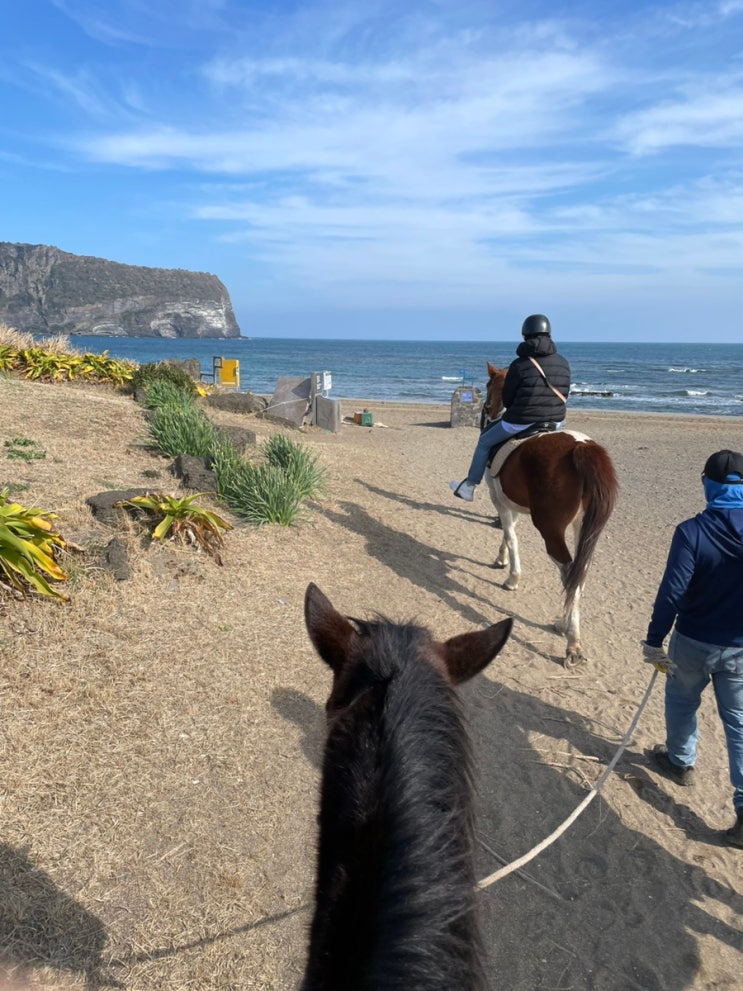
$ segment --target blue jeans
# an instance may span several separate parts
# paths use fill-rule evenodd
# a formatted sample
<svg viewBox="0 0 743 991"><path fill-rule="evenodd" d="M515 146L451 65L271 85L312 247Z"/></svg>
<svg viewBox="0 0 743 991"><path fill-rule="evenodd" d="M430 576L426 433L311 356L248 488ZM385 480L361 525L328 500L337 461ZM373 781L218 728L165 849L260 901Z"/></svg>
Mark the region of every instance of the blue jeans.
<svg viewBox="0 0 743 991"><path fill-rule="evenodd" d="M743 647L722 647L694 640L674 630L670 640L668 652L675 666L666 678L665 697L666 744L670 760L676 765L692 766L696 759L697 729L696 713L701 702L702 693L711 680L726 738L731 782L734 788L733 801L736 810L743 809Z"/></svg>
<svg viewBox="0 0 743 991"><path fill-rule="evenodd" d="M466 479L469 484L474 486L482 482L492 448L514 436L514 432L503 428L503 422L500 418L492 423L482 431L478 440ZM517 432L526 429L530 424L518 425Z"/></svg>

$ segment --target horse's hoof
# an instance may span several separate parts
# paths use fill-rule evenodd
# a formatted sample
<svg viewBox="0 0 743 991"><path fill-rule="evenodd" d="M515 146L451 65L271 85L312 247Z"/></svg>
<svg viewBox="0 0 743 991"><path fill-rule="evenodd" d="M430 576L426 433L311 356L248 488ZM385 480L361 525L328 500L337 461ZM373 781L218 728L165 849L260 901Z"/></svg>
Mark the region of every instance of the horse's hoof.
<svg viewBox="0 0 743 991"><path fill-rule="evenodd" d="M587 664L587 659L583 654L578 651L568 651L563 662L565 668L570 670Z"/></svg>
<svg viewBox="0 0 743 991"><path fill-rule="evenodd" d="M518 588L518 583L511 584L508 580L502 584L502 589L509 591L516 591Z"/></svg>
<svg viewBox="0 0 743 991"><path fill-rule="evenodd" d="M491 567L494 569L499 569L501 570L507 567L506 562L502 563L496 560L494 562Z"/></svg>
<svg viewBox="0 0 743 991"><path fill-rule="evenodd" d="M553 624L553 631L560 635L565 634L566 630L565 626L562 621L556 620Z"/></svg>

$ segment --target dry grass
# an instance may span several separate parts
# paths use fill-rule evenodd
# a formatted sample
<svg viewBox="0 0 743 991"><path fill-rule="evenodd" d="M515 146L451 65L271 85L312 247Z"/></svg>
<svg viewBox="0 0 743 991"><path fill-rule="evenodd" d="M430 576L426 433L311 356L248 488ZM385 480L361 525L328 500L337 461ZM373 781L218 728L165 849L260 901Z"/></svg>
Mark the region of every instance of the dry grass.
<svg viewBox="0 0 743 991"><path fill-rule="evenodd" d="M290 915L286 926L251 929L267 917L297 908L306 898L312 821L294 822L286 851L275 851L275 823L287 810L304 804L312 784L312 768L282 781L292 754L275 750L285 719L272 705L270 693L297 663L301 613L288 609L276 571L311 536L309 532L262 534L243 528L230 535L224 569L187 548L153 546L129 526L125 531L134 569L132 581L117 584L97 563L96 552L112 534L90 517L84 498L106 488L152 485L149 473L159 471L156 487L176 491L165 461L147 450L142 412L131 400L106 390L32 385L13 380L1 382L5 433L30 435L48 455L35 463L0 462L5 482L28 487L15 498L56 510L63 535L93 552L66 560L73 573L68 605L0 597L0 704L3 710L0 858L0 890L15 892L0 904L0 950L10 968L32 966L35 975L76 987L114 979L129 988L235 987L235 973L244 974L240 987L281 987L274 943L292 933L289 967L298 970L303 949L302 921ZM289 881L278 891L273 883L278 869Z"/></svg>
<svg viewBox="0 0 743 991"><path fill-rule="evenodd" d="M330 475L330 497L296 528L238 526L226 536L224 568L186 547L154 546L131 526L123 530L134 566L131 581L117 582L98 566L96 552L113 534L91 517L84 499L105 488L143 486L177 492L166 461L148 450L142 410L129 398L103 387L39 385L0 377L1 438L24 434L48 452L46 459L27 463L0 460L0 481L24 487L15 498L58 513L61 534L90 550L67 561L73 570L69 604L0 597L0 969L46 988L119 986L134 991L295 988L301 975L313 875L316 793L328 673L314 655L303 628L302 602L307 582L316 581L345 613L420 617L442 637L514 614L518 628L498 669L466 694L483 783L481 826L490 846L509 860L543 838L583 797L564 753L610 755L646 683L643 665L628 665L647 614L673 520L693 508L694 489L662 487L668 520L636 524L626 494L649 477L632 458L659 461L641 419L617 434L617 421L597 421L619 466L624 496L600 550L584 603L584 633L593 657L590 675L568 675L555 662L563 647L547 628L559 602L554 575L527 523L522 527L522 555L529 571L520 598L504 593L490 568L496 541L484 500L472 508L452 505L445 483L464 469L474 439L471 432L441 430L447 412L374 405L375 430L346 426L339 435L308 433ZM483 898L484 921L503 987L595 989L735 987L740 896L731 886L736 857L668 827L673 804L634 763L631 774L613 777L595 811L532 870L563 899L554 901L515 877ZM715 713L704 717L708 815L727 825L724 757ZM690 430L671 458L697 459L702 450L732 445L727 423L709 421L703 440ZM670 942L652 936L659 919L704 901L704 913L672 924ZM660 716L649 711L635 749L657 738ZM260 438L277 429L264 421L250 420ZM233 414L218 413L218 422L246 422ZM702 933L692 947L687 925ZM697 963L705 976L690 984ZM637 560L654 562L638 575ZM497 866L485 857L481 874Z"/></svg>
<svg viewBox="0 0 743 991"><path fill-rule="evenodd" d="M19 331L0 322L0 344L20 349L26 349L39 346L52 353L62 353L74 355L80 354L79 350L72 345L67 335L55 335L44 338L42 342L36 339L32 333Z"/></svg>

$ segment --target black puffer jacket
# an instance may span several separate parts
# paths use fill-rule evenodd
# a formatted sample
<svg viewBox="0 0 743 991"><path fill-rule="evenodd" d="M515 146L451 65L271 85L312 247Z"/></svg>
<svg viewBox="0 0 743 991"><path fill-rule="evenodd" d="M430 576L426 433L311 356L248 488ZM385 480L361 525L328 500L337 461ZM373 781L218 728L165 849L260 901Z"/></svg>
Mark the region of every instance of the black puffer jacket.
<svg viewBox="0 0 743 991"><path fill-rule="evenodd" d="M571 382L570 366L564 357L558 354L551 338L545 334L525 339L517 348L517 357L509 367L503 387L504 421L516 424L529 424L549 421L562 422L566 414L566 405L551 390L529 358L533 357L538 362L545 374L549 383L567 399Z"/></svg>

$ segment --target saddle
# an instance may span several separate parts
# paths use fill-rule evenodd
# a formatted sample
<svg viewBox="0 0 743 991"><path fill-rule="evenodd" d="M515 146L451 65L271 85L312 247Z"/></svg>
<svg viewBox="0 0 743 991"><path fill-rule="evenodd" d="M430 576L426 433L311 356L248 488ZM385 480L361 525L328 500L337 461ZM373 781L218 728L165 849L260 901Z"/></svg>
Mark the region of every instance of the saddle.
<svg viewBox="0 0 743 991"><path fill-rule="evenodd" d="M545 422L532 424L493 447L490 453L488 461L488 468L493 478L497 476L509 455L523 442L533 436L556 431L560 425L556 422L549 421ZM582 434L580 439L584 439Z"/></svg>

